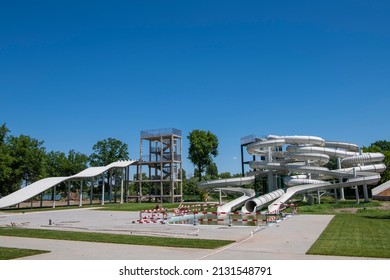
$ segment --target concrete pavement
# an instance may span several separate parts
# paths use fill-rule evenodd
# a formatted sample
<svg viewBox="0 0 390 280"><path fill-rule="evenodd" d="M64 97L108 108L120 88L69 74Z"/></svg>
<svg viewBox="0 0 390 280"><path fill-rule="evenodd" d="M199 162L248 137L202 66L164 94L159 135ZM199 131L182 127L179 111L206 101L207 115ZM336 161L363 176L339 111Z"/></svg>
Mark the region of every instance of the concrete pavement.
<svg viewBox="0 0 390 280"><path fill-rule="evenodd" d="M206 226L151 224L138 224L133 222L138 218L138 213L134 212L104 211L99 211L88 209L73 209L42 212L35 212L19 214L0 213L0 226L14 225L29 228L49 228L55 230L68 230L106 232L127 235L131 234L190 238L221 239L236 240L234 244L215 250L160 247L128 245L41 239L0 236L0 246L7 247L48 250L50 253L26 257L22 259L49 260L149 260L190 260L202 259L233 260L250 260L261 259L278 260L325 259L362 259L358 258L326 256L313 256L305 254L326 227L333 217L332 215L295 215L271 226L249 227L231 226Z"/></svg>

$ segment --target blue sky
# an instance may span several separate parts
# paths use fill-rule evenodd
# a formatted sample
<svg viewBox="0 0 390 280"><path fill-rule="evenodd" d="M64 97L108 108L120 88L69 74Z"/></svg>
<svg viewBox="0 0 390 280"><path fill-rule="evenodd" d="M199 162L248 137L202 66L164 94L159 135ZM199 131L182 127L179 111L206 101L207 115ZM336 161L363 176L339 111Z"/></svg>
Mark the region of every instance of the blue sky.
<svg viewBox="0 0 390 280"><path fill-rule="evenodd" d="M193 129L209 130L218 136L220 155L215 159L220 171L240 172L240 137L248 135L315 135L331 140L347 141L366 146L377 140L390 140L389 117L390 93L390 1L226 1L14 1L0 2L0 123L6 123L13 135L26 134L43 141L48 151L68 151L72 149L89 155L96 141L112 137L129 144L130 158L138 158L140 130L173 127L183 130L185 156L188 148L187 135ZM183 166L191 174L193 166L187 160Z"/></svg>

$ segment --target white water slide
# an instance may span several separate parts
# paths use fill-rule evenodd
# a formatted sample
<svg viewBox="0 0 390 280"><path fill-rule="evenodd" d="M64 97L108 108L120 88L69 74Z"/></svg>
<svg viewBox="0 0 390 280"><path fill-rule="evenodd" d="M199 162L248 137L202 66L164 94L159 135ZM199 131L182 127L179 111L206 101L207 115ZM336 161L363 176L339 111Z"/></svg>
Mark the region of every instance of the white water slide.
<svg viewBox="0 0 390 280"><path fill-rule="evenodd" d="M128 161L120 161L114 162L106 166L102 167L91 167L86 169L75 175L67 177L52 177L43 179L33 183L27 186L0 199L0 209L8 207L25 201L35 196L40 194L45 191L61 183L69 181L79 181L84 179L93 178L98 176L109 170L122 168L123 169L137 162L129 159Z"/></svg>
<svg viewBox="0 0 390 280"><path fill-rule="evenodd" d="M265 138L259 139L247 146L247 152L252 155L260 156L266 160L250 161L250 166L254 171L251 173L260 176L267 176L272 179L274 175L284 175L284 181L288 191L282 193L273 203L268 206L269 211L278 211L281 205L297 194L308 193L322 190L335 189L341 189L347 187L351 187L364 186L365 197L367 190L367 185L373 185L378 183L380 179L380 174L387 168L382 162L385 156L380 153L361 153L359 147L354 144L344 142L326 141L320 137L310 136L279 136L271 135ZM264 205L256 198L246 202L245 207L247 211L255 211ZM332 159L337 159L338 165L338 169L330 170L325 165Z"/></svg>
<svg viewBox="0 0 390 280"><path fill-rule="evenodd" d="M219 189L223 191L232 192L237 192L243 194L240 197L229 202L219 206L217 210L219 212L229 212L235 207L241 205L249 199L253 198L255 196L255 192L253 189L243 188L238 187L243 186L251 184L255 181L255 176L248 176L250 177L234 178L214 180L199 183L198 185L200 188L213 189Z"/></svg>

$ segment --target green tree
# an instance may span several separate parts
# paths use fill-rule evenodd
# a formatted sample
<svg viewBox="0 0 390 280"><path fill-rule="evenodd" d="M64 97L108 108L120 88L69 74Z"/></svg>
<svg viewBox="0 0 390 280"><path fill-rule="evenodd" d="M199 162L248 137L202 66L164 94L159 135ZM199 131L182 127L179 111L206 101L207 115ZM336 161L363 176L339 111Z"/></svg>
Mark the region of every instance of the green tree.
<svg viewBox="0 0 390 280"><path fill-rule="evenodd" d="M379 141L377 141L371 144L371 147L374 146L379 148L382 152L386 151L390 151L390 143L389 141L381 140Z"/></svg>
<svg viewBox="0 0 390 280"><path fill-rule="evenodd" d="M219 177L222 179L227 179L232 178L232 176L230 172L223 172L219 174Z"/></svg>
<svg viewBox="0 0 390 280"><path fill-rule="evenodd" d="M218 138L214 134L209 131L197 130L193 130L187 137L189 141L189 150L188 159L195 165L198 170L197 174L200 181L202 178L202 173L206 170L207 166L211 165L213 162L213 157L216 157L218 154Z"/></svg>
<svg viewBox="0 0 390 280"><path fill-rule="evenodd" d="M93 147L94 152L90 155L89 159L91 166L104 166L116 161L123 160L127 160L129 157L127 144L124 143L119 140L113 138L109 138L104 140L98 141Z"/></svg>
<svg viewBox="0 0 390 280"><path fill-rule="evenodd" d="M387 168L381 175L381 179L379 183L380 184L381 184L390 180L390 168L389 170L390 164L390 142L388 141L380 140L382 141L377 141L373 143L368 147L363 147L363 151L366 152L379 152L384 154L385 158L383 162L387 167Z"/></svg>
<svg viewBox="0 0 390 280"><path fill-rule="evenodd" d="M7 136L7 135L10 131L7 127L5 123L3 123L0 127L0 144L4 144L6 140Z"/></svg>
<svg viewBox="0 0 390 280"><path fill-rule="evenodd" d="M9 136L8 139L9 154L12 159L11 167L12 169L12 174L9 179L9 193L18 189L22 183L27 184L37 181L45 176L45 164L46 156L45 149L43 146L43 142L25 135L21 135L17 137L13 136Z"/></svg>
<svg viewBox="0 0 390 280"><path fill-rule="evenodd" d="M89 158L90 165L94 167L101 166L105 166L114 162L122 160L128 160L129 157L127 144L124 143L119 140L113 138L109 138L97 142L93 147L94 154L93 152ZM107 178L107 182L110 182L112 180L111 176L117 180L122 176L122 172L115 170L112 174L108 172ZM104 179L102 185L106 183Z"/></svg>
<svg viewBox="0 0 390 280"><path fill-rule="evenodd" d="M217 179L218 177L218 170L217 166L215 162L213 162L207 166L206 169L206 177L209 179Z"/></svg>
<svg viewBox="0 0 390 280"><path fill-rule="evenodd" d="M3 195L9 192L7 190L7 185L9 185L9 180L12 174L12 170L11 166L12 162L12 157L11 157L9 152L9 148L7 144L7 136L10 131L9 130L6 125L7 124L2 124L0 127L0 195Z"/></svg>
<svg viewBox="0 0 390 280"><path fill-rule="evenodd" d="M83 170L87 168L88 156L84 154L77 152L73 150L70 150L67 156L64 152L53 152L55 151L49 152L46 156L46 174L48 177L69 176L76 174Z"/></svg>

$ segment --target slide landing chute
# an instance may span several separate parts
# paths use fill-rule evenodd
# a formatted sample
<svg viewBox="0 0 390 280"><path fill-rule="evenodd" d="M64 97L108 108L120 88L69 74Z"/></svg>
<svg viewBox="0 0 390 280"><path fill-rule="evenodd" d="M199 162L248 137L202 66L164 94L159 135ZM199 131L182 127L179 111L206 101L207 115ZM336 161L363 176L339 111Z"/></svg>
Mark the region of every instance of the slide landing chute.
<svg viewBox="0 0 390 280"><path fill-rule="evenodd" d="M243 186L251 184L255 181L255 176L250 176L248 177L243 177L223 179L213 180L208 181L199 183L198 187L205 189L220 189L229 192L235 192L242 193L242 196L227 203L219 206L217 210L219 212L229 212L233 209L241 205L247 201L255 196L255 192L253 189L243 188L238 188L238 186Z"/></svg>

